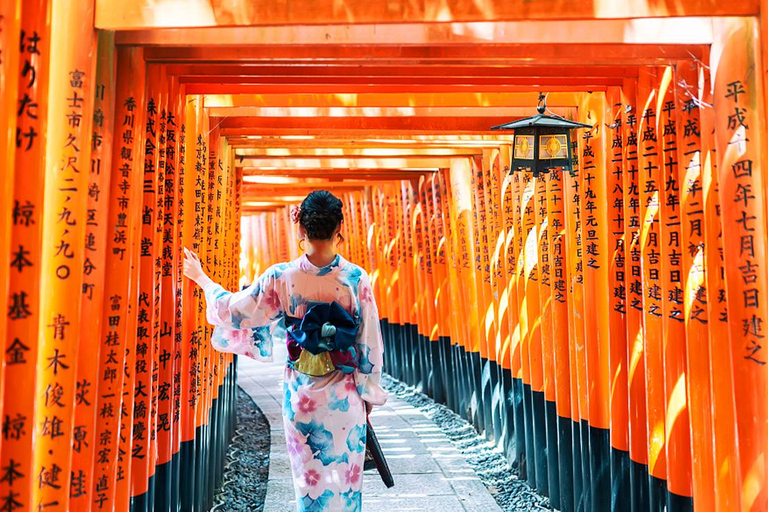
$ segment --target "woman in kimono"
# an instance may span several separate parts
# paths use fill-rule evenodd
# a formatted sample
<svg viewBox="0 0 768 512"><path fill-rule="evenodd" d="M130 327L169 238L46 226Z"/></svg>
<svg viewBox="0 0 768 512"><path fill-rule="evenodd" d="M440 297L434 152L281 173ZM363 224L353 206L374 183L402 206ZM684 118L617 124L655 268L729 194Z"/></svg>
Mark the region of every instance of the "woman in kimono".
<svg viewBox="0 0 768 512"><path fill-rule="evenodd" d="M247 349L238 351L255 359L272 360L271 327L281 320L285 320L288 357L284 377L283 421L299 511L360 511L366 440L366 416L373 406L385 404L387 394L380 386L383 358L383 347L377 310L367 272L335 253L335 242L341 238L342 202L328 191L314 191L292 213L305 253L295 261L273 265L249 287L233 294L211 280L203 271L199 258L192 251L186 251L183 273L203 288L207 303L207 320L217 328L220 344L248 333Z"/></svg>

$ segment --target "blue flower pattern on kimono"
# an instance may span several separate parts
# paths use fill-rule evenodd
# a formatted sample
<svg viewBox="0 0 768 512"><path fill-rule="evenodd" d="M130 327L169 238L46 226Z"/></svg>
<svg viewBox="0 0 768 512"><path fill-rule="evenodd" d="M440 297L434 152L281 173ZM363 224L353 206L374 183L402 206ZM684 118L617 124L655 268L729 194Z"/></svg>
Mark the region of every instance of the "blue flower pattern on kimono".
<svg viewBox="0 0 768 512"><path fill-rule="evenodd" d="M319 424L314 421L307 423L296 423L296 429L307 437L306 441L314 458L320 459L325 466L336 461L333 451L333 436L331 432L325 428L322 423Z"/></svg>
<svg viewBox="0 0 768 512"><path fill-rule="evenodd" d="M347 445L350 450L359 453L364 451L366 443L366 436L367 428L365 424L361 425L355 425L350 431L347 438Z"/></svg>
<svg viewBox="0 0 768 512"><path fill-rule="evenodd" d="M258 351L259 355L265 358L271 358L273 354L273 340L271 331L269 326L261 326L259 327L252 328L252 335L254 342L254 346Z"/></svg>
<svg viewBox="0 0 768 512"><path fill-rule="evenodd" d="M363 344L357 344L358 354L359 352L358 366L358 370L363 373L368 374L372 373L373 369L373 365L369 358L371 349L370 346Z"/></svg>
<svg viewBox="0 0 768 512"><path fill-rule="evenodd" d="M334 492L327 490L316 499L312 499L309 495L302 497L299 510L306 512L324 512L329 510L328 507L329 502L334 496Z"/></svg>
<svg viewBox="0 0 768 512"><path fill-rule="evenodd" d="M285 382L283 388L284 392L283 409L283 413L284 417L293 422L295 418L295 413L292 408L291 403L291 387L288 382Z"/></svg>
<svg viewBox="0 0 768 512"><path fill-rule="evenodd" d="M350 490L350 491L341 494L345 511L354 512L360 512L362 499L361 492L359 491Z"/></svg>
<svg viewBox="0 0 768 512"><path fill-rule="evenodd" d="M349 410L349 400L346 398L341 399L337 397L335 393L332 393L329 398L329 408L332 410L337 410L345 412Z"/></svg>

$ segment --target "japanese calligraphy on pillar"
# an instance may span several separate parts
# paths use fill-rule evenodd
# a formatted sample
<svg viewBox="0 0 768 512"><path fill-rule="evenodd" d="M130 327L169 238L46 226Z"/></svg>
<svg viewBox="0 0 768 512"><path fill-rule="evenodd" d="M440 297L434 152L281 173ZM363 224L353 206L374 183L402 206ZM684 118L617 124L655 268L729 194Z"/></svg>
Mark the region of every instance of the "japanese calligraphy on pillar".
<svg viewBox="0 0 768 512"><path fill-rule="evenodd" d="M37 375L35 388L34 455L32 496L35 507L57 510L69 509L77 352L79 343L80 303L71 297L80 297L82 287L88 179L91 148L90 143L93 108L93 63L92 56L94 33L91 24L83 21L93 16L93 6L81 1L66 5L54 2L50 16L58 22L51 27L50 87L47 98L40 98L48 103L45 149L45 184L44 201L47 207L41 216L43 241L40 288L46 292L40 295L40 329L38 333ZM72 37L81 38L82 44L76 47L63 43Z"/></svg>
<svg viewBox="0 0 768 512"><path fill-rule="evenodd" d="M572 167L575 175L564 173L564 190L567 260L567 286L572 300L569 304L568 315L572 334L570 338L569 354L571 358L572 407L574 412L573 419L588 420L589 416L587 397L587 383L584 345L585 341L584 320L584 291L583 266L584 256L582 235L583 227L582 218L583 214L581 196L582 183L580 150L583 146L583 140L579 144L578 132L573 131L574 139L572 143Z"/></svg>
<svg viewBox="0 0 768 512"><path fill-rule="evenodd" d="M622 112L621 116L622 124L621 128L623 168L624 245L625 257L625 318L628 362L627 373L629 405L628 416L629 453L631 460L646 465L648 456L645 399L645 369L643 339L643 290L642 253L640 243L640 229L641 225L638 159L638 130L636 81L627 79L624 83L621 92Z"/></svg>
<svg viewBox="0 0 768 512"><path fill-rule="evenodd" d="M608 192L611 199L609 209L609 223L610 245L612 253L611 264L611 280L612 284L611 305L611 310L622 315L626 313L626 292L625 241L624 194L623 143L622 118L621 114L622 108L621 99L617 93L610 97L617 102L613 106L613 112L610 136L611 143L610 158L611 163L608 178Z"/></svg>
<svg viewBox="0 0 768 512"><path fill-rule="evenodd" d="M103 301L107 239L107 223L112 154L112 137L114 114L114 33L102 32L99 36L96 80L94 90L94 108L92 121L91 156L88 184L88 202L85 222L86 232L84 248L82 299L80 319L92 328L80 330L80 350L89 352L93 357L78 359L75 395L75 419L72 442L73 460L70 496L72 500L72 508L85 509L90 505L93 486L93 475L92 468L95 451L95 409L99 367L98 354L104 317Z"/></svg>
<svg viewBox="0 0 768 512"><path fill-rule="evenodd" d="M609 356L610 388L611 446L624 452L628 451L627 355L626 316L626 272L624 194L623 186L624 176L624 168L622 128L622 110L621 96L619 88L609 88L606 94L607 105L610 106L608 139L610 146L606 160L606 193L608 201L607 219L608 225L607 231L609 256L608 275L609 286L612 291L609 302L609 319L610 339Z"/></svg>
<svg viewBox="0 0 768 512"><path fill-rule="evenodd" d="M740 482L734 400L734 380L730 344L722 341L729 339L728 307L725 280L722 213L718 187L718 161L715 136L715 116L710 75L703 73L702 105L698 110L700 124L702 193L704 210L704 247L707 294L706 302L709 336L709 353L712 400L712 426L714 434L714 466L722 469L715 473L715 506L719 509L726 510L739 507L742 486Z"/></svg>
<svg viewBox="0 0 768 512"><path fill-rule="evenodd" d="M548 175L546 186L546 194L548 206L548 243L552 300L551 304L552 326L551 324L554 365L554 372L553 376L556 393L556 409L558 416L568 419L571 415L570 378L570 361L568 335L569 331L568 312L568 293L566 285L567 275L567 265L565 231L565 207L563 193L563 172L553 172Z"/></svg>
<svg viewBox="0 0 768 512"><path fill-rule="evenodd" d="M681 232L680 189L678 174L678 135L676 129L677 110L674 99L674 70L668 66L664 71L660 88L660 101L659 126L663 128L660 139L663 156L663 168L662 173L664 188L660 198L660 233L662 240L662 281L664 316L664 362L665 392L667 404L677 403L676 420L666 425L667 452L672 455L667 458L667 487L669 491L682 496L691 496L691 462L689 413L685 380L687 375L684 315L684 300Z"/></svg>
<svg viewBox="0 0 768 512"><path fill-rule="evenodd" d="M0 509L13 511L31 507L29 492L33 480L32 453L33 411L38 341L42 230L43 194L45 173L43 124L46 118L47 100L49 32L44 27L49 6L47 1L41 0L37 2L27 2L22 13L20 33L20 60L16 78L18 82L18 103L13 97L16 119L15 166L11 212L11 247L7 311L7 330L4 342L5 379L14 384L4 388L2 419L2 447L0 458Z"/></svg>
<svg viewBox="0 0 768 512"><path fill-rule="evenodd" d="M666 479L666 451L664 421L666 408L664 390L663 357L663 298L661 266L660 205L663 191L662 150L658 132L659 124L657 108L660 104L658 87L663 70L641 70L638 86L638 105L643 105L638 133L639 139L639 177L641 232L640 241L643 277L643 324L646 382L649 465L649 472L657 478Z"/></svg>
<svg viewBox="0 0 768 512"><path fill-rule="evenodd" d="M126 374L125 355L128 338L135 339L134 332L129 331L130 324L137 325L138 319L133 322L129 319L131 261L134 252L138 255L139 248L134 245L141 216L139 191L142 183L143 160L140 169L138 162L143 140L144 63L141 50L121 48L117 52L118 70L116 81L115 117L108 225L109 233L105 265L106 271L103 313L107 322L102 326L97 407L97 425L94 467L93 508L97 510L110 509L114 504L117 477L118 441L121 424L123 387ZM129 415L124 421L131 421Z"/></svg>
<svg viewBox="0 0 768 512"><path fill-rule="evenodd" d="M152 428L156 410L156 371L154 364L157 348L156 338L157 334L154 301L156 285L154 274L157 189L159 182L159 173L157 169L158 123L158 70L154 66L148 73L147 100L145 114L144 141L142 152L144 173L142 183L142 203L138 269L139 277L135 342L135 364L133 368L134 389L128 391L133 401L131 461L132 469L132 493L139 496L145 492L151 465L154 461L150 455L151 440L155 438Z"/></svg>
<svg viewBox="0 0 768 512"><path fill-rule="evenodd" d="M756 94L755 85L745 78L734 73L733 80L726 83L716 82L716 115L719 164L721 202L725 207L723 213L723 223L727 226L725 230L726 242L735 238L730 229L737 235L738 259L729 261L728 255L730 251L726 250L729 296L732 296L732 321L742 326L741 338L743 342L741 358L759 366L768 364L767 350L763 349L763 310L766 306L765 299L761 298L760 275L765 270L760 268L762 237L756 236L765 229L755 209L764 207L761 200L762 188L756 185L758 164L758 138L752 133L756 120L750 126L750 121L759 116L750 100ZM738 271L738 280L729 278L735 267ZM719 133L726 133L729 140L721 145L723 139Z"/></svg>
<svg viewBox="0 0 768 512"><path fill-rule="evenodd" d="M183 391L182 376L184 369L185 346L183 332L183 267L179 263L183 258L183 240L185 213L184 202L185 187L186 131L185 116L182 100L185 96L179 90L178 94L172 94L171 100L175 105L174 111L176 120L168 119L166 124L167 136L166 165L172 160L177 162L176 172L177 178L175 209L175 224L174 237L176 241L174 247L174 258L177 263L173 277L176 281L176 296L174 317L176 330L174 339L176 350L174 373L175 384L174 389L174 442L175 446L179 446L181 441L181 428ZM170 153L172 149L177 152L175 158L171 157ZM175 141L171 141L171 133L176 133ZM172 87L172 92L177 90Z"/></svg>
<svg viewBox="0 0 768 512"><path fill-rule="evenodd" d="M768 349L765 342L768 309L766 261L766 196L764 178L765 153L766 148L763 74L754 72L761 66L757 21L750 18L724 21L716 26L725 34L716 42L720 58L714 79L713 98L714 102L720 202L722 206L723 242L734 389L734 402L737 418L740 467L744 487L750 482L758 482L742 505L757 510L768 506L768 470L763 463L768 446L768 405L764 398L768 390Z"/></svg>
<svg viewBox="0 0 768 512"><path fill-rule="evenodd" d="M692 494L697 503L707 503L710 510L715 510L715 476L712 442L713 437L709 337L707 306L707 293L704 227L704 205L700 119L699 108L701 101L698 74L698 64L680 62L675 71L675 102L677 110L678 172L680 188L682 264L684 283L684 316L687 344L687 368L689 411L691 431L692 459L697 462L692 465Z"/></svg>
<svg viewBox="0 0 768 512"><path fill-rule="evenodd" d="M675 327L667 327L666 332L671 336L683 334L681 328L684 319L683 308L682 269L682 249L680 237L681 216L680 211L680 187L678 179L678 166L676 120L676 111L672 88L669 87L664 97L659 123L663 128L661 144L663 155L663 174L664 192L660 199L662 245L662 265L664 276L665 317L679 325ZM664 73L671 73L671 67Z"/></svg>

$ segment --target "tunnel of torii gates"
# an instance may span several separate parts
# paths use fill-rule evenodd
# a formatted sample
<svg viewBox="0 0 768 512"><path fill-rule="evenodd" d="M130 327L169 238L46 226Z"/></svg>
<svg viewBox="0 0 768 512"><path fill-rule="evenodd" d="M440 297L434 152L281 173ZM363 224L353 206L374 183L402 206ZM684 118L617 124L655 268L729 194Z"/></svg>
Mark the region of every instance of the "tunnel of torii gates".
<svg viewBox="0 0 768 512"><path fill-rule="evenodd" d="M0 448L0 511L207 510L220 479L235 420L235 360L212 349L202 294L181 276L182 246L196 250L215 279L232 289L248 284L271 263L296 258L300 252L288 209L313 189L329 189L344 200L342 254L371 273L385 337L386 371L458 412L505 453L513 469L561 510L768 511L768 263L766 259L766 134L763 0L564 1L380 2L121 0L0 0L2 185L0 189L1 306L0 329L5 333ZM552 112L593 126L573 133L573 172L510 172L512 134L489 127L534 114L539 92Z"/></svg>

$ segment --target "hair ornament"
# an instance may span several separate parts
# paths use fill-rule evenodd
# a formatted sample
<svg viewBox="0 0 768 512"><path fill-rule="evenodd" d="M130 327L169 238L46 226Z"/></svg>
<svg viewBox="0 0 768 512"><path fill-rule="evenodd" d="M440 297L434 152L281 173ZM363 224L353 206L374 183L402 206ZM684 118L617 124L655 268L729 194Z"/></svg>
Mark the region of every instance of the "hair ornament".
<svg viewBox="0 0 768 512"><path fill-rule="evenodd" d="M291 219L294 224L298 224L300 220L301 214L301 208L298 204L297 206L293 206L290 211L290 215Z"/></svg>

